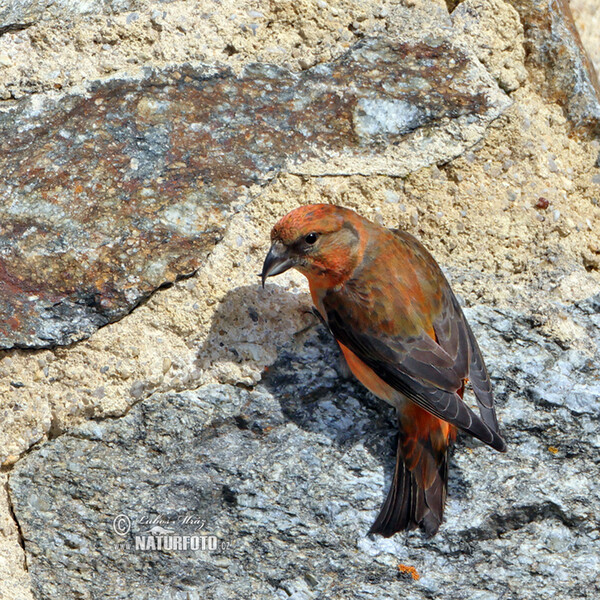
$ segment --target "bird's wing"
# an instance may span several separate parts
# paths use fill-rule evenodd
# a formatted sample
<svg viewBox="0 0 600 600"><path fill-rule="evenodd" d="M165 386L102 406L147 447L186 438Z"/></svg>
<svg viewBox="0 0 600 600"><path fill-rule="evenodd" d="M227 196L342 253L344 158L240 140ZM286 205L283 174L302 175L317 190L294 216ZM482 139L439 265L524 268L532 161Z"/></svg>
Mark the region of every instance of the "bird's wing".
<svg viewBox="0 0 600 600"><path fill-rule="evenodd" d="M468 377L475 395L482 420L493 431L498 432L499 428L495 412L491 382L479 347L472 331L453 292L448 285L445 291L443 309L440 315L433 324L438 344L454 358L453 370L462 379Z"/></svg>
<svg viewBox="0 0 600 600"><path fill-rule="evenodd" d="M498 450L505 450L505 443L498 433L488 376L479 350L464 316L450 288L446 286L442 303L442 310L433 322L436 340L424 332L418 336L395 336L383 334L364 324L359 303L350 297L341 298L338 292L332 292L325 295L323 301L327 324L336 339L354 353L386 383L432 414L464 430ZM458 393L462 389L464 380L468 376L472 378L474 389L481 407L481 418L464 403Z"/></svg>

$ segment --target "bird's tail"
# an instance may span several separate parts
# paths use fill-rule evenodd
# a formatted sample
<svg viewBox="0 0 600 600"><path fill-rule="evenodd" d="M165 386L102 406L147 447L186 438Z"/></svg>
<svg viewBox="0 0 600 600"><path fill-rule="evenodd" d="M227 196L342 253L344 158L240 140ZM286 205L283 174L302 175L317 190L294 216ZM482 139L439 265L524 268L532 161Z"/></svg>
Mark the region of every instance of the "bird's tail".
<svg viewBox="0 0 600 600"><path fill-rule="evenodd" d="M448 451L455 432L454 427L428 414L430 421L437 421L430 430L430 436L415 435L415 431L407 431L399 420L398 444L395 470L390 490L379 514L369 532L388 537L399 531L413 529L420 526L429 537L436 533L443 519L448 477Z"/></svg>

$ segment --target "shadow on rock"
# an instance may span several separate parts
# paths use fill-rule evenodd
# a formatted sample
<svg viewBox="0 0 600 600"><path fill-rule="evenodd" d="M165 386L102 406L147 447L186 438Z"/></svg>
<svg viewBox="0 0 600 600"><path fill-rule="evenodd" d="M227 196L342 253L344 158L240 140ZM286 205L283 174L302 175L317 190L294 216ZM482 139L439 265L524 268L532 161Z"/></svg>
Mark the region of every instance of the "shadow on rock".
<svg viewBox="0 0 600 600"><path fill-rule="evenodd" d="M383 501L394 472L397 430L395 410L365 389L350 373L336 342L323 325L316 323L312 330L299 336L293 343L281 350L278 360L266 371L261 382L278 400L285 416L304 430L326 435L341 448L348 448L362 443L373 456L383 465L385 472L385 488L381 492ZM451 463L450 494L454 497L462 497L469 486L457 467Z"/></svg>
<svg viewBox="0 0 600 600"><path fill-rule="evenodd" d="M240 286L229 291L220 302L213 315L210 330L202 346L197 352L196 366L203 370L209 370L222 382L251 387L256 383L256 371L264 365L273 363L277 359L278 347L293 339L295 332L312 323L314 318L309 314L310 300L302 294L286 292L278 287L263 289L259 283L255 285Z"/></svg>
<svg viewBox="0 0 600 600"><path fill-rule="evenodd" d="M266 361L265 331L274 331L266 346L272 346L275 360L265 371L257 389L264 389L280 403L283 422L292 422L306 432L326 436L340 449L347 450L358 444L363 444L370 454L384 466L386 488L381 490L382 501L393 476L396 445L396 422L394 410L369 392L350 374L337 345L332 336L309 311L310 305L306 298L279 288L265 290L259 284L239 287L229 292L216 310L208 337L198 355L198 365L204 369L208 363L225 365L223 372L235 365L242 375L236 384L246 386L243 376L245 362ZM238 427L259 432L277 425L280 419L262 414L251 402L236 420ZM468 485L455 465L451 465L450 495L458 499L464 495Z"/></svg>

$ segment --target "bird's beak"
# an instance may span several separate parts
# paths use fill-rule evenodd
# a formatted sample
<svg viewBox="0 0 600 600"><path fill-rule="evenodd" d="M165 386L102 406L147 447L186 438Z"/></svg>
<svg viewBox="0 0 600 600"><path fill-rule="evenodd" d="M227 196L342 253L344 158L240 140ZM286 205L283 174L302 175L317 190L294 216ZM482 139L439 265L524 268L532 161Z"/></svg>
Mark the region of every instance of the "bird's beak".
<svg viewBox="0 0 600 600"><path fill-rule="evenodd" d="M264 288L266 277L274 276L282 273L294 266L293 262L289 255L288 249L280 242L276 241L272 245L265 259L261 275L263 288Z"/></svg>

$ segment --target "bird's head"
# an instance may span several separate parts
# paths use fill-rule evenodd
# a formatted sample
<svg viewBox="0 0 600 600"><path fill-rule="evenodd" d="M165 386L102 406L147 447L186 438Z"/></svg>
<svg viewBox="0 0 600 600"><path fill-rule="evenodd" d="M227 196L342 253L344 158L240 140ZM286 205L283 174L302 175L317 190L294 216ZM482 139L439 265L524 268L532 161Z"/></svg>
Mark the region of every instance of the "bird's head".
<svg viewBox="0 0 600 600"><path fill-rule="evenodd" d="M328 287L332 287L345 281L359 262L362 251L358 226L363 219L351 210L327 204L304 205L288 213L274 226L271 232L272 245L265 260L261 274L263 286L267 277L280 274L294 267L303 274L312 282Z"/></svg>

